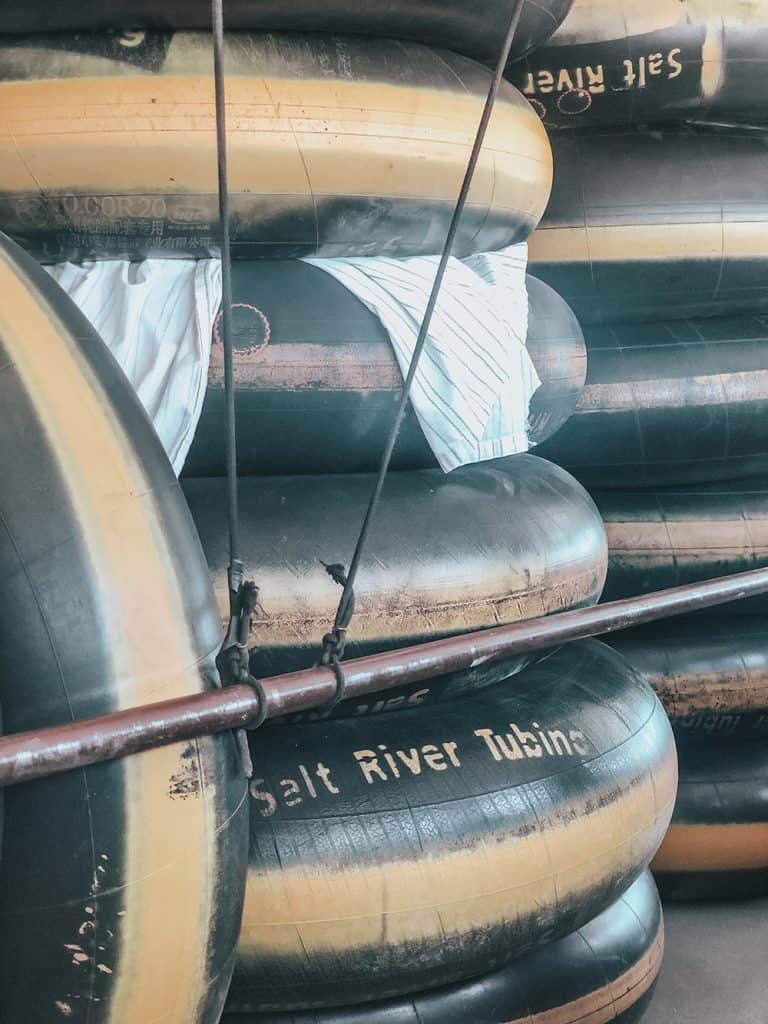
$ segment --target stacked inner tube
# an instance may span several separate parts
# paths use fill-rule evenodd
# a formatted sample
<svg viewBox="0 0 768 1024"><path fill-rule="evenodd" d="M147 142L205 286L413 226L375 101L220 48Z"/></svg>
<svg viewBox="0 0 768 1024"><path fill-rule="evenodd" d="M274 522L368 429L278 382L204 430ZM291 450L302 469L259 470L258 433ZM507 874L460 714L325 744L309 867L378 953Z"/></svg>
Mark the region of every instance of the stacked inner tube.
<svg viewBox="0 0 768 1024"><path fill-rule="evenodd" d="M251 841L246 901L237 967L227 1006L232 1015L313 1010L372 1001L407 1006L416 993L494 972L479 988L509 985L507 966L518 957L575 931L607 909L636 880L666 831L676 792L676 758L668 721L654 693L622 657L594 640L561 649L511 680L432 708L416 707L382 715L268 728L253 737L254 776L251 782ZM643 999L654 973L640 969L646 982L635 987L630 1003ZM571 1002L562 966L557 981L565 987L547 995ZM319 1014L321 1020L347 1019L336 1012ZM445 1020L463 1020L456 1006ZM475 1018L502 1022L511 1018L499 1015Z"/></svg>
<svg viewBox="0 0 768 1024"><path fill-rule="evenodd" d="M653 865L662 892L671 899L721 899L768 895L768 688L764 619L753 615L731 616L715 619L694 616L613 636L610 643L631 661L648 683L654 687L666 709L677 736L681 770L674 820Z"/></svg>
<svg viewBox="0 0 768 1024"><path fill-rule="evenodd" d="M245 475L280 475L287 469L300 474L373 472L377 467L402 387L402 377L388 333L378 317L351 292L319 267L300 261L276 260L257 263L245 260L233 264L233 334L239 470ZM583 333L571 309L551 287L529 275L526 280L528 299L527 349L542 382L532 398L529 410L528 438L532 445L540 445L564 426L577 408L588 366ZM220 476L225 471L221 435L225 403L222 342L218 330L214 335L206 396L194 440L184 468L185 477ZM437 463L410 404L392 458L393 470L432 469ZM335 443L343 425L344 444Z"/></svg>
<svg viewBox="0 0 768 1024"><path fill-rule="evenodd" d="M582 1020L638 1022L652 997L663 954L664 936L661 908L651 875L646 871L613 905L576 931L481 978L442 987L419 995L369 1003L359 1007L256 1014L226 1014L223 1024L390 1024L393 1020L407 1024L457 1024L470 1021L474 1024L497 1024L498 1020L517 1022L555 1019L563 1024L579 1024Z"/></svg>
<svg viewBox="0 0 768 1024"><path fill-rule="evenodd" d="M768 702L765 666L764 599L757 597L711 612L619 634L610 639L657 691L670 717L678 739L680 787L673 823L653 866L664 895L680 900L762 896L768 893L768 848L766 794ZM609 545L609 565L606 593L613 599L768 564L768 547L762 534L768 486L762 477L647 491L607 491L596 495L606 526Z"/></svg>
<svg viewBox="0 0 768 1024"><path fill-rule="evenodd" d="M465 57L413 43L352 37L245 32L228 34L225 47L229 184L234 258L372 255L404 256L440 252L490 82L489 71ZM210 35L181 31L122 36L91 35L4 37L0 50L0 167L0 226L43 261L112 257L201 256L217 252L217 164ZM456 254L496 249L526 238L542 214L550 187L551 157L544 129L516 88L502 84L456 242Z"/></svg>
<svg viewBox="0 0 768 1024"><path fill-rule="evenodd" d="M765 897L768 892L768 759L765 740L748 743L699 741L686 741L679 744L681 771L674 820L653 863L660 888L669 898L683 900Z"/></svg>
<svg viewBox="0 0 768 1024"><path fill-rule="evenodd" d="M101 340L66 296L15 244L0 236L2 402L2 620L0 640L0 697L5 731L20 732L203 692L216 686L213 658L220 640L215 604L198 538L171 467L134 394ZM231 976L244 890L247 846L246 788L233 735L219 734L11 787L5 793L0 898L3 952L0 967L0 1014L4 1021L49 1024L53 1021L207 1024L218 1020Z"/></svg>
<svg viewBox="0 0 768 1024"><path fill-rule="evenodd" d="M251 737L252 776L245 805L232 736L182 751L179 772L147 769L144 787L160 786L150 810L173 829L172 801L211 833L198 877L181 871L166 894L150 863L134 865L148 928L130 934L117 996L131 999L128 970L150 958L165 932L139 946L155 916L178 927L177 890L186 893L184 954L200 968L195 988L168 958L171 942L130 1012L109 1003L111 962L50 932L68 971L85 964L90 985L74 991L68 974L51 974L55 1011L81 1022L159 1020L182 1024L216 1024L236 957L225 1013L228 1024L388 1021L500 1024L521 1020L637 1022L650 1001L664 949L661 909L648 867L667 829L677 790L677 760L670 724L652 687L622 654L594 640L537 653L270 722ZM296 257L433 255L440 252L484 102L509 5L427 0L414 4L280 5L263 1L233 6L225 48L235 301L235 377L239 406L241 552L260 588L248 657L255 676L303 668L317 660L341 591L326 564L348 564L402 382L382 321L321 269ZM12 3L0 49L0 225L40 261L211 255L217 247L216 163L211 51L205 4L168 1L150 7L113 0L92 13L65 1L52 12ZM410 409L357 579L348 655L371 653L595 603L602 593L607 563L605 528L594 500L568 470L531 453L441 474ZM553 158L544 125L519 90L503 82L454 248L456 257L500 249L531 236L549 200ZM222 352L215 332L206 402L180 489L156 470L175 530L190 511L199 537L180 543L180 577L167 572L159 586L177 585L193 623L205 622L209 656L227 616L226 492L222 461ZM528 278L528 349L542 381L528 412L531 445L544 445L575 414L588 363L581 327L545 274ZM572 5L565 0L524 5L513 59L527 55L553 32ZM114 766L92 798L122 808ZM44 986L24 1024L55 1020ZM132 533L116 515L125 560L133 555ZM32 969L14 997L20 1007L37 981ZM50 894L46 908L78 904L67 892ZM49 919L42 912L27 925L37 942ZM131 494L137 503L154 493L141 478ZM123 906L110 875L105 906ZM101 908L101 892L76 892L88 905ZM170 854L189 839L189 830L169 838ZM246 868L242 812L247 804L249 839ZM233 931L245 893L237 952ZM108 836L123 839L122 818Z"/></svg>
<svg viewBox="0 0 768 1024"><path fill-rule="evenodd" d="M761 617L746 615L740 617L730 616L723 621L684 617L609 636L609 643L626 657L656 691L678 736L705 739L712 735L744 741L751 738L768 736L768 649L764 622Z"/></svg>
<svg viewBox="0 0 768 1024"><path fill-rule="evenodd" d="M395 0L384 5L372 0L351 4L334 0L318 5L311 0L296 0L288 7L279 0L234 0L226 8L226 27L238 31L296 32L301 31L334 35L339 33L416 42L457 52L474 60L495 65L511 12L505 0L491 0L470 8L461 0ZM39 0L10 0L5 9L4 32L24 35L44 33L88 33L106 30L107 37L129 25L130 30L124 34L136 45L146 29L210 29L211 12L207 0L107 0L92 9L85 9L75 0L60 0L53 10ZM550 37L571 8L572 0L524 0L509 60L518 60Z"/></svg>
<svg viewBox="0 0 768 1024"><path fill-rule="evenodd" d="M765 99L752 85L766 59L768 12L761 2L716 5L689 0L638 4L577 0L552 38L509 73L550 131L555 161L550 205L530 241L531 270L565 297L584 329L588 374L574 415L537 451L570 471L590 489L606 525L610 561L602 600L624 598L768 564L766 521L766 308L764 239L768 197ZM765 701L761 597L693 617L645 627L610 639L658 692L678 737L681 788L671 828L653 865L665 894L678 898L701 898L765 892Z"/></svg>
<svg viewBox="0 0 768 1024"><path fill-rule="evenodd" d="M630 0L575 0L565 21L548 42L511 70L510 78L522 90L547 125L557 129L670 121L704 121L766 124L765 99L754 84L764 71L768 57L768 24L763 0L718 4L689 0L657 0L641 8Z"/></svg>
<svg viewBox="0 0 768 1024"><path fill-rule="evenodd" d="M561 468L529 454L462 469L446 475L436 470L391 473L385 484L356 590L355 630L349 635L349 651L358 655L595 603L602 589L606 559L605 536L597 509L582 487ZM263 675L306 667L338 601L339 587L323 566L330 558L347 563L375 479L370 474L330 475L311 477L243 478L240 489L243 554L249 565L259 566L260 608L252 632L254 672ZM227 615L228 534L220 513L226 491L224 478L186 479L183 487L204 547L223 618Z"/></svg>
<svg viewBox="0 0 768 1024"><path fill-rule="evenodd" d="M546 214L530 242L531 272L553 286L571 305L582 324L606 324L765 312L768 307L765 235L768 212L768 151L762 134L737 127L727 131L674 125L556 133L552 137L555 170L552 195Z"/></svg>
<svg viewBox="0 0 768 1024"><path fill-rule="evenodd" d="M586 328L584 332L588 355L587 380L573 415L551 440L546 439L536 452L564 466L587 486L598 488L668 487L754 476L768 471L768 325L763 315L671 320Z"/></svg>
<svg viewBox="0 0 768 1024"><path fill-rule="evenodd" d="M612 645L624 654L657 692L668 713L678 739L681 769L674 821L655 860L654 869L662 892L671 899L739 898L768 895L768 683L764 619L747 615L712 621L693 617L613 636Z"/></svg>

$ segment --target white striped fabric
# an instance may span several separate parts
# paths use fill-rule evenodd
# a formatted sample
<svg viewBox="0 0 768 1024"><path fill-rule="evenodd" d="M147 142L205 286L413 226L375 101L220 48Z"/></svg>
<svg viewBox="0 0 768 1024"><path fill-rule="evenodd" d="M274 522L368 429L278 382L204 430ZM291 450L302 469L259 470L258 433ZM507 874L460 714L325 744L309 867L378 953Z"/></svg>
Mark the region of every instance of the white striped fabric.
<svg viewBox="0 0 768 1024"><path fill-rule="evenodd" d="M221 302L221 261L211 259L196 261L167 259L163 260L90 262L79 265L64 263L45 268L76 303L110 349L136 391L157 432L177 475L181 472L197 426L206 390L213 322Z"/></svg>
<svg viewBox="0 0 768 1024"><path fill-rule="evenodd" d="M530 398L541 383L525 346L528 307L525 280L527 246L523 243L501 251L449 262L427 340L413 383L411 402L426 437L442 469L447 472L459 466L528 450L527 423ZM349 289L379 318L390 336L402 374L406 375L440 258L434 256L408 259L372 258L307 259L312 264L328 273Z"/></svg>
<svg viewBox="0 0 768 1024"><path fill-rule="evenodd" d="M499 252L450 261L410 399L440 466L447 471L462 465L528 450L527 423L529 400L541 382L524 345L527 332L526 247L524 243ZM47 268L101 335L138 393L177 473L181 471L197 425L206 388L213 320L221 302L220 262L216 260L148 260L138 263L115 261L55 265ZM439 260L436 256L401 260L388 258L314 259L308 261L338 279L379 317L389 334L403 375L407 370Z"/></svg>

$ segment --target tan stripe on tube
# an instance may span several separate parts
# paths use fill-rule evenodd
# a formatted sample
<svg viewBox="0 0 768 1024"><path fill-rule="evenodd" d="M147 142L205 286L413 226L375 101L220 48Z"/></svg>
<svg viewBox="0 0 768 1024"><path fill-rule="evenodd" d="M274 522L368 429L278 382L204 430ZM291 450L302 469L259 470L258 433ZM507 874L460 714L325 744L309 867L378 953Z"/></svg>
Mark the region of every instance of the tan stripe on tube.
<svg viewBox="0 0 768 1024"><path fill-rule="evenodd" d="M587 384L584 388L577 406L578 413L639 411L659 408L678 408L684 403L686 407L705 407L717 404L764 401L768 393L768 370L750 370L719 374L693 375L675 378L660 378Z"/></svg>
<svg viewBox="0 0 768 1024"><path fill-rule="evenodd" d="M664 935L663 922L662 922L651 946L638 962L617 978L607 984L580 998L549 1010L506 1022L506 1024L607 1024L615 1019L617 1015L637 1003L654 982L660 970L664 949Z"/></svg>
<svg viewBox="0 0 768 1024"><path fill-rule="evenodd" d="M481 98L456 92L334 79L297 81L231 75L227 83L230 187L232 192L297 198L304 204L322 196L395 196L454 201L481 112ZM0 192L118 195L216 194L215 125L212 80L200 75L117 75L100 77L0 82ZM545 131L527 104L497 103L468 202L479 207L522 211L538 221L548 200L553 162Z"/></svg>
<svg viewBox="0 0 768 1024"><path fill-rule="evenodd" d="M586 813L574 804L572 818L563 811L552 830L520 836L489 837L483 845L410 860L360 864L322 870L316 863L265 873L255 867L249 871L239 952L246 969L248 957L289 957L300 961L307 956L376 947L385 933L389 946L421 941L442 934L466 934L477 928L491 927L536 913L541 907L578 898L606 879L646 863L662 838L675 798L677 779L675 755L670 750L654 772L646 772L615 799Z"/></svg>
<svg viewBox="0 0 768 1024"><path fill-rule="evenodd" d="M764 238L765 225L751 224L726 225L724 242L724 226L719 219L702 223L638 224L614 224L573 227L543 226L533 233L529 241L529 256L533 273L537 263L625 262L631 264L643 261L686 260L720 260L726 246L734 258L758 255L760 237ZM733 230L733 240L729 246L729 233Z"/></svg>
<svg viewBox="0 0 768 1024"><path fill-rule="evenodd" d="M653 862L653 869L660 872L730 871L768 868L768 821L727 824L672 824Z"/></svg>

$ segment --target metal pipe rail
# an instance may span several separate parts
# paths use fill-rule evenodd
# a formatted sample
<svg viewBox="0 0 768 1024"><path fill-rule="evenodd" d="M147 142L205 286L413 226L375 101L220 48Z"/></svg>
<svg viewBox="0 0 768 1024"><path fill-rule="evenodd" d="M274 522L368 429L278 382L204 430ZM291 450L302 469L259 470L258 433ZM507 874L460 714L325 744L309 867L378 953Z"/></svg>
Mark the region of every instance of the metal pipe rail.
<svg viewBox="0 0 768 1024"><path fill-rule="evenodd" d="M520 652L533 651L768 592L768 568L762 568L627 599L433 641L344 662L347 698L470 668ZM0 786L8 786L200 736L245 727L258 720L261 711L259 697L251 686L240 684L208 692L0 738ZM338 686L332 667L321 666L261 680L268 719L309 709L331 701Z"/></svg>

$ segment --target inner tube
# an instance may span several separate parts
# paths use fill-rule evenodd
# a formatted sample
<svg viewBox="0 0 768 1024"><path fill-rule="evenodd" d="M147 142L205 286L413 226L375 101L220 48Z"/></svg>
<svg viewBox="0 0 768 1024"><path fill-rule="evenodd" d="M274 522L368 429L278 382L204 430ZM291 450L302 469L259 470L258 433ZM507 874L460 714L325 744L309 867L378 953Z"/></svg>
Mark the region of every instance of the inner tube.
<svg viewBox="0 0 768 1024"><path fill-rule="evenodd" d="M729 317L588 328L585 335L588 354L588 376L575 414L554 438L536 452L565 467L586 485L600 487L667 486L748 476L768 471L768 334L764 317Z"/></svg>
<svg viewBox="0 0 768 1024"><path fill-rule="evenodd" d="M734 130L724 133L671 129L662 131L606 131L557 133L552 137L555 171L552 197L543 222L530 241L530 269L566 299L582 324L639 321L761 312L768 309L768 252L764 243L768 213L768 148L762 135Z"/></svg>
<svg viewBox="0 0 768 1024"><path fill-rule="evenodd" d="M755 82L762 80L768 66L768 16L764 0L754 0L718 5L698 0L657 0L641 7L631 0L575 0L569 15L547 44L509 71L511 79L521 88L547 125L558 128L688 120L709 120L765 124L768 107Z"/></svg>
<svg viewBox="0 0 768 1024"><path fill-rule="evenodd" d="M441 251L489 88L489 72L463 57L397 41L306 35L229 34L225 41L229 184L234 258L290 258L309 254L406 256ZM149 33L135 45L119 45L114 36L4 38L0 50L0 226L43 262L97 258L200 257L218 252L217 174L211 35L202 33ZM459 230L454 254L493 250L527 237L544 211L551 183L551 156L545 130L518 91L505 82L501 88Z"/></svg>
<svg viewBox="0 0 768 1024"><path fill-rule="evenodd" d="M0 696L6 733L26 731L206 691L214 687L213 657L220 641L219 621L195 529L166 456L132 390L101 340L59 287L11 241L0 236L0 399L3 409L0 506ZM247 848L247 803L241 763L231 733L167 746L7 789L0 883L0 1016L5 1021L46 1024L56 1021L120 1024L214 1024L219 1019L232 969L244 889Z"/></svg>
<svg viewBox="0 0 768 1024"><path fill-rule="evenodd" d="M754 479L654 490L593 492L593 496L602 516L608 541L608 572L602 599L608 601L757 568L768 565L768 479L759 477ZM762 613L768 606L764 595L733 602L730 607L736 613ZM715 608L713 614L722 615L722 608Z"/></svg>
<svg viewBox="0 0 768 1024"><path fill-rule="evenodd" d="M651 874L646 871L616 902L579 930L488 975L407 998L340 1009L240 1015L224 1013L223 1024L410 1024L597 1024L632 1024L640 1020L651 1000L664 952L664 929L660 902Z"/></svg>
<svg viewBox="0 0 768 1024"><path fill-rule="evenodd" d="M595 603L601 592L607 556L602 522L588 494L564 471L533 456L521 455L444 474L439 469L388 474L355 587L356 608L346 648L351 657ZM348 563L373 484L373 476L360 474L244 479L240 483L241 546L244 563L257 568L260 606L251 635L253 670L258 677L305 668L317 660L321 638L332 622L341 591L324 567L324 563ZM206 554L222 616L226 621L228 547L224 479L183 480L184 489Z"/></svg>
<svg viewBox="0 0 768 1024"><path fill-rule="evenodd" d="M671 826L652 864L661 893L669 899L726 899L768 895L768 744L763 740L714 743L710 740L698 740L679 745L680 775L678 794Z"/></svg>
<svg viewBox="0 0 768 1024"><path fill-rule="evenodd" d="M234 310L234 366L238 420L238 469L241 474L355 473L376 471L402 388L402 377L389 336L380 320L350 291L320 268L298 261L242 262L233 265L233 301L243 305ZM527 346L542 383L532 398L529 413L529 439L536 445L559 429L573 413L586 375L586 354L582 332L571 310L548 285L527 277L529 304ZM215 476L225 474L222 438L225 410L223 344L215 331L205 402L184 470L186 476ZM391 463L394 470L435 467L436 462L413 409L409 404Z"/></svg>
<svg viewBox="0 0 768 1024"><path fill-rule="evenodd" d="M643 870L666 830L676 791L676 759L670 726L657 698L619 655L593 640L563 648L512 681L458 701L383 717L268 730L252 736L251 851L238 960L228 1001L229 1012L244 1013L360 1003L432 988L491 971L533 948L574 931L612 903Z"/></svg>
<svg viewBox="0 0 768 1024"><path fill-rule="evenodd" d="M387 0L386 5L374 0L352 3L347 0L292 0L288 5L280 0L227 0L225 22L229 30L296 31L383 37L417 42L454 51L495 66L512 11L505 0ZM210 29L211 13L207 0L106 0L87 8L75 0L58 0L53 6L40 0L5 0L3 11L3 33L21 33L93 31L116 28L127 46L137 46L145 35L136 29ZM509 60L517 60L548 38L565 17L573 0L524 0Z"/></svg>
<svg viewBox="0 0 768 1024"><path fill-rule="evenodd" d="M609 635L606 641L627 658L646 682L653 687L665 708L675 731L680 736L741 737L745 739L768 736L768 630L762 617L724 615L721 609L716 619L694 615L653 624Z"/></svg>

